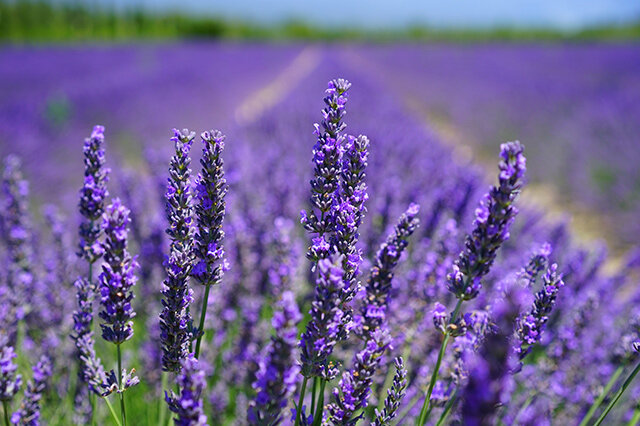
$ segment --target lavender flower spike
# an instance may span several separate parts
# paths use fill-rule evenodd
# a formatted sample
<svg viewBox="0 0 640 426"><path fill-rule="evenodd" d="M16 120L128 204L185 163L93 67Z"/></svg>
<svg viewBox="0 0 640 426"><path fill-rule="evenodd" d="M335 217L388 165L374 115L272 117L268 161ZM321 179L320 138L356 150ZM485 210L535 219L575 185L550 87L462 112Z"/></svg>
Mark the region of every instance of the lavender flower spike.
<svg viewBox="0 0 640 426"><path fill-rule="evenodd" d="M407 370L405 369L402 357L397 357L394 362L396 370L391 387L387 390L387 397L385 398L384 405L382 412L375 410L375 418L372 424L375 426L388 426L396 415L396 413L405 394L405 389L407 385Z"/></svg>
<svg viewBox="0 0 640 426"><path fill-rule="evenodd" d="M227 266L227 262L223 260L224 252L222 245L224 234L222 227L225 214L225 198L228 188L224 177L223 160L221 156L224 146L225 136L219 131L213 130L209 132L204 132L201 136L203 144L203 155L201 161L202 171L195 180L195 197L197 201L195 208L197 220L197 228L194 251L199 262L194 266L192 273L195 279L203 285L214 285L220 282L223 273Z"/></svg>
<svg viewBox="0 0 640 426"><path fill-rule="evenodd" d="M400 218L393 232L379 250L369 279L366 286L366 298L362 308L361 315L356 322L359 326L361 335L364 339L364 347L355 355L352 369L344 373L338 388L333 389L333 399L328 408L331 422L335 424L350 424L354 413L367 406L373 378L381 357L389 345L391 340L386 322L386 314L394 270L397 266L400 257L408 245L407 239L414 232L418 225L417 215L420 207L412 203L407 210Z"/></svg>
<svg viewBox="0 0 640 426"><path fill-rule="evenodd" d="M22 378L21 375L17 374L17 366L13 360L17 357L12 346L8 346L7 336L0 336L0 400L4 404L10 402L19 390L22 382Z"/></svg>
<svg viewBox="0 0 640 426"><path fill-rule="evenodd" d="M180 395L176 395L173 391L170 395L165 392L165 399L169 406L170 410L178 415L174 419L176 425L183 426L203 426L207 425L207 418L204 412L202 397L206 384L204 372L199 368L197 359L191 353L181 361L181 371L177 380L180 390Z"/></svg>
<svg viewBox="0 0 640 426"><path fill-rule="evenodd" d="M2 227L2 235L6 245L9 263L7 277L7 281L9 293L7 298L10 303L9 308L12 313L6 328L7 336L9 340L8 344L14 344L17 331L17 323L31 308L32 290L34 278L32 268L33 255L30 241L31 235L30 231L28 205L28 183L23 177L21 171L21 163L18 157L9 154L5 161L5 167L2 179L2 190L4 198L0 220Z"/></svg>
<svg viewBox="0 0 640 426"><path fill-rule="evenodd" d="M260 360L256 380L253 385L257 392L256 396L249 406L248 419L250 424L263 425L277 425L282 419L282 410L286 405L288 400L295 391L300 367L295 363L294 355L297 333L297 325L302 317L298 309L293 292L284 291L272 320L272 325L276 334L271 338L271 342L266 351L266 356Z"/></svg>
<svg viewBox="0 0 640 426"><path fill-rule="evenodd" d="M11 422L15 424L22 425L36 426L40 424L40 401L44 392L47 387L47 383L52 374L52 368L51 361L48 356L43 355L38 363L33 368L33 378L28 382L23 401L20 409L12 415Z"/></svg>
<svg viewBox="0 0 640 426"><path fill-rule="evenodd" d="M335 366L328 364L328 358L331 354L336 343L344 337L340 333L344 314L339 305L341 292L344 286L342 263L340 258L336 257L333 261L329 259L323 259L318 262L319 276L316 288L315 299L312 303L310 312L311 318L300 340L302 371L303 377L321 377L327 380L333 379L338 372Z"/></svg>
<svg viewBox="0 0 640 426"><path fill-rule="evenodd" d="M557 273L557 264L553 263L547 270L543 278L543 288L536 294L534 304L532 308L528 314L522 316L518 319L516 333L519 340L519 346L515 348L521 360L531 351L532 345L540 341L549 315L554 307L558 292L564 285L561 274Z"/></svg>
<svg viewBox="0 0 640 426"><path fill-rule="evenodd" d="M496 256L497 251L503 242L509 238L509 228L517 213L517 208L512 204L519 194L523 184L523 179L526 168L526 160L523 154L524 148L518 141L501 144L499 184L491 188L475 211L474 231L466 238L465 247L454 264L452 273L447 276L447 287L460 300L470 300L476 297L481 287L481 280L489 271Z"/></svg>
<svg viewBox="0 0 640 426"><path fill-rule="evenodd" d="M193 263L193 237L194 233L191 203L192 199L190 189L190 159L189 154L195 135L185 130L181 132L174 129L175 136L171 139L175 145L175 154L172 158L170 163L168 184L166 194L166 214L169 225L167 232L170 238L170 253L164 264L167 277L164 282L163 291L163 309L160 316L161 339L163 350L163 370L175 372L179 371L181 367L181 360L187 357L191 336L190 327L191 317L187 308L193 300L192 292L188 287L188 279Z"/></svg>
<svg viewBox="0 0 640 426"><path fill-rule="evenodd" d="M99 220L104 212L104 204L108 194L107 185L110 169L105 167L104 134L104 127L96 124L90 137L85 139L83 151L85 168L84 177L84 184L80 191L79 211L85 220L80 224L80 242L78 255L92 265L102 254L102 248L98 240L102 231Z"/></svg>
<svg viewBox="0 0 640 426"><path fill-rule="evenodd" d="M100 282L101 303L103 308L99 315L104 322L101 326L102 330L102 337L107 341L118 345L130 339L133 335L132 319L136 316L130 304L134 296L132 289L137 279L134 274L138 265L136 260L132 258L127 249L127 245L129 217L129 210L123 205L119 199L115 199L107 208L103 216L103 227L106 238L104 245L104 257L103 270L99 278Z"/></svg>
<svg viewBox="0 0 640 426"><path fill-rule="evenodd" d="M341 121L346 113L347 92L351 85L348 81L341 79L329 81L324 101L327 106L322 111L323 119L320 125L315 124L315 133L318 139L313 149L314 177L311 181L311 201L312 209L308 214L304 209L301 213L301 221L308 231L317 234L307 255L315 264L320 259L328 257L330 253L330 246L328 240L335 227L335 221L332 215L332 210L339 201L340 176L342 167L341 162L343 147L344 136L342 132L347 126Z"/></svg>
<svg viewBox="0 0 640 426"><path fill-rule="evenodd" d="M79 376L83 381L89 385L90 390L98 395L102 396L104 384L106 383L106 376L102 365L100 359L96 357L94 346L93 333L91 330L91 325L93 318L93 301L95 294L90 283L84 279L80 278L73 284L76 288L76 296L78 309L73 312L74 330L72 334L72 338L78 351L78 355L81 365Z"/></svg>
<svg viewBox="0 0 640 426"><path fill-rule="evenodd" d="M509 367L511 351L510 338L515 320L525 299L522 288L514 287L493 308L493 319L496 329L494 333L489 333L479 353L474 353L467 361L469 376L467 384L462 393L463 402L461 411L465 425L478 426L496 423L495 415L500 403L504 402L509 396L510 382L512 378Z"/></svg>

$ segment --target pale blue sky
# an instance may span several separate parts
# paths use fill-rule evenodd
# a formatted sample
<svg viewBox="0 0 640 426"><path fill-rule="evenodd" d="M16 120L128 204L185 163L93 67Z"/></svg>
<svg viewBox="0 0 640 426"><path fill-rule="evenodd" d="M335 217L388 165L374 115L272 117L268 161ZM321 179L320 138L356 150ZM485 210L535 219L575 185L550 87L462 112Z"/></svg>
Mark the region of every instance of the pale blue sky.
<svg viewBox="0 0 640 426"><path fill-rule="evenodd" d="M178 9L189 12L211 14L225 17L242 19L266 24L280 22L289 19L296 19L322 26L351 26L373 28L395 28L415 24L424 24L440 27L487 27L499 25L524 27L541 26L565 29L573 29L601 23L623 23L640 18L640 0L397 0L393 1L383 0L96 0L100 3L121 6L139 5L152 10Z"/></svg>

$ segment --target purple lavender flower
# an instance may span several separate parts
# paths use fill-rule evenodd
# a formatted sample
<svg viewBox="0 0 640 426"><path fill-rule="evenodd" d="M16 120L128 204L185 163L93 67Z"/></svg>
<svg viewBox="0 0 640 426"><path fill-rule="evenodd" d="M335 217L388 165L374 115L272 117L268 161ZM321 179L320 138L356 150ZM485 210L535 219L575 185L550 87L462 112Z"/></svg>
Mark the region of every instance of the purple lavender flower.
<svg viewBox="0 0 640 426"><path fill-rule="evenodd" d="M95 294L90 283L81 277L75 282L77 303L78 309L73 313L74 325L72 336L78 351L78 356L81 366L79 376L95 394L102 395L103 390L103 386L106 381L105 372L100 359L96 357L94 346L93 333L91 330L91 324L93 320L93 301Z"/></svg>
<svg viewBox="0 0 640 426"><path fill-rule="evenodd" d="M493 309L493 320L495 324L495 331L487 335L479 352L471 355L467 361L468 381L462 392L462 398L463 402L461 411L464 423L473 426L477 425L494 424L496 420L495 415L497 407L509 397L511 375L508 367L512 351L510 340L514 323L524 299L521 288L513 288L506 294L504 299L497 302Z"/></svg>
<svg viewBox="0 0 640 426"><path fill-rule="evenodd" d="M396 370L391 387L387 391L387 396L384 402L384 407L382 411L375 410L375 418L372 423L375 426L387 426L391 424L391 420L393 420L405 394L405 389L407 385L407 371L404 366L404 362L402 357L397 357L394 362L395 370Z"/></svg>
<svg viewBox="0 0 640 426"><path fill-rule="evenodd" d="M552 249L550 243L545 243L538 250L533 253L527 265L523 269L520 274L520 278L525 281L524 285L528 287L532 286L541 272L547 268Z"/></svg>
<svg viewBox="0 0 640 426"><path fill-rule="evenodd" d="M294 294L290 291L284 291L272 319L272 324L275 334L271 339L271 344L267 347L265 357L259 361L259 369L253 386L257 393L254 399L249 406L248 417L250 424L262 424L274 425L279 423L282 419L282 410L286 405L288 399L294 394L300 369L294 360L294 355L297 339L297 324L302 318L295 300Z"/></svg>
<svg viewBox="0 0 640 426"><path fill-rule="evenodd" d="M526 160L523 154L523 147L518 141L505 143L501 147L501 161L499 165L500 170L498 186L494 186L481 202L475 212L474 230L467 236L464 249L460 254L453 267L453 272L447 276L447 288L461 300L469 300L475 298L482 286L480 281L489 271L495 259L497 251L503 242L509 238L509 228L515 217L517 210L513 203L519 194L523 183L523 179L526 168Z"/></svg>
<svg viewBox="0 0 640 426"><path fill-rule="evenodd" d="M334 388L332 402L327 406L330 421L334 424L351 424L353 414L358 410L367 406L367 400L370 393L374 374L380 358L391 342L391 338L386 327L380 327L370 332L364 348L357 353L354 358L354 364L351 370L344 372L337 388ZM365 413L361 413L358 418L362 417Z"/></svg>
<svg viewBox="0 0 640 426"><path fill-rule="evenodd" d="M339 202L334 206L335 230L333 241L336 251L344 256L344 263L347 294L342 298L347 302L351 299L356 289L355 282L362 256L356 246L359 236L358 231L366 210L364 204L368 198L367 187L364 181L367 162L369 141L366 136L361 135L357 137L348 136L342 159L342 167L339 198Z"/></svg>
<svg viewBox="0 0 640 426"><path fill-rule="evenodd" d="M206 384L204 371L201 370L198 364L198 360L191 354L180 360L181 370L177 380L181 395L177 395L172 391L170 395L165 392L165 399L169 406L170 410L178 416L174 418L176 425L183 426L205 426L207 423L207 418L204 412L202 397Z"/></svg>
<svg viewBox="0 0 640 426"><path fill-rule="evenodd" d="M51 361L48 356L42 356L37 364L33 368L33 377L27 384L22 404L19 410L12 415L11 420L13 424L36 426L40 424L40 401L48 385L47 384L52 374L52 368Z"/></svg>
<svg viewBox="0 0 640 426"><path fill-rule="evenodd" d="M11 345L15 339L17 321L23 318L27 311L32 310L32 303L34 284L34 277L32 269L33 255L31 245L31 234L29 222L28 201L28 184L22 175L20 158L10 154L5 160L5 167L2 179L2 187L4 198L1 217L3 239L6 245L9 263L7 272L8 296L11 305L11 310L15 313L10 320L8 334Z"/></svg>
<svg viewBox="0 0 640 426"><path fill-rule="evenodd" d="M298 254L293 245L293 237L292 232L294 227L292 221L279 217L274 220L274 230L271 239L270 247L272 254L272 258L267 273L270 285L271 292L274 300L278 300L285 291L289 290L293 290L292 286L294 277L296 262Z"/></svg>
<svg viewBox="0 0 640 426"><path fill-rule="evenodd" d="M83 151L85 168L84 177L84 184L80 192L79 210L84 219L80 226L80 233L79 256L91 264L100 258L102 254L102 248L99 242L101 234L100 219L104 211L105 200L108 196L107 183L110 170L105 167L104 134L104 127L96 124L90 137L85 139Z"/></svg>
<svg viewBox="0 0 640 426"><path fill-rule="evenodd" d="M379 249L366 284L366 299L361 309L362 320L357 321L363 324L362 332L364 336L376 329L385 321L394 272L403 253L409 244L408 239L418 227L419 221L417 217L419 206L412 203L400 217L394 229Z"/></svg>
<svg viewBox="0 0 640 426"><path fill-rule="evenodd" d="M100 287L102 310L99 315L105 323L101 324L102 332L102 337L107 341L118 345L130 339L133 335L133 325L132 320L135 316L131 303L134 296L132 289L136 282L135 271L138 266L137 261L129 254L127 247L129 216L130 211L117 198L107 207L103 217L103 229L106 237L104 245L104 261L100 278Z"/></svg>
<svg viewBox="0 0 640 426"><path fill-rule="evenodd" d="M333 399L328 408L331 422L335 424L344 424L349 423L352 416L356 411L367 406L367 402L373 378L381 357L391 341L386 322L386 312L393 279L393 273L402 254L408 245L408 237L412 235L418 225L419 221L416 217L419 210L419 205L412 204L400 218L393 232L382 245L378 252L376 259L366 286L366 295L360 317L356 321L361 327L360 333L364 340L364 347L355 355L352 369L344 373L338 387L333 390Z"/></svg>
<svg viewBox="0 0 640 426"><path fill-rule="evenodd" d="M518 320L516 332L519 340L519 345L515 348L521 360L531 351L533 345L540 341L541 337L550 314L555 304L558 292L564 285L561 274L557 273L557 264L552 264L543 277L543 288L536 294L534 304L529 313L521 316Z"/></svg>
<svg viewBox="0 0 640 426"><path fill-rule="evenodd" d="M214 285L220 282L223 273L227 266L226 260L223 260L224 252L222 244L224 233L222 227L225 214L225 196L228 189L224 175L222 152L224 148L224 135L219 131L213 130L209 132L204 132L201 136L204 145L202 158L200 162L202 166L202 171L195 180L195 198L197 202L195 209L197 220L197 231L195 237L194 251L198 260L192 272L195 279L203 285Z"/></svg>
<svg viewBox="0 0 640 426"><path fill-rule="evenodd" d="M16 356L13 347L8 345L8 341L6 336L0 336L0 399L3 403L11 401L20 388L22 381L21 375L17 374L17 366L13 360Z"/></svg>
<svg viewBox="0 0 640 426"><path fill-rule="evenodd" d="M345 106L347 99L347 92L351 85L348 81L341 79L329 81L324 101L327 106L323 109L323 119L320 125L315 125L315 133L318 139L313 151L314 177L310 182L312 191L311 199L312 209L308 214L304 209L301 213L303 224L308 231L317 234L320 239L327 233L330 238L335 226L332 210L339 201L340 176L342 171L341 156L342 156L344 136L341 132L347 127L342 121L345 114ZM328 257L330 250L313 250L318 245L314 244L309 250L308 256L315 264L320 259Z"/></svg>
<svg viewBox="0 0 640 426"><path fill-rule="evenodd" d="M340 334L344 314L339 305L341 293L344 286L342 263L340 258L336 257L333 261L329 259L322 259L318 262L319 276L316 286L315 299L312 303L310 313L311 317L302 336L299 344L301 351L302 374L306 377L321 377L329 381L337 375L337 370L334 365L328 363L328 358L331 354L336 343L344 337Z"/></svg>
<svg viewBox="0 0 640 426"><path fill-rule="evenodd" d="M188 287L188 279L193 263L193 240L194 230L193 226L190 185L190 159L189 154L195 135L185 130L181 132L174 129L174 136L171 140L175 145L175 154L172 158L170 163L168 184L166 194L166 212L169 225L167 232L171 240L169 257L165 261L166 277L163 288L163 309L160 315L161 335L163 350L163 370L175 372L179 371L181 367L180 361L186 357L191 339L191 317L188 308L193 299L192 292Z"/></svg>

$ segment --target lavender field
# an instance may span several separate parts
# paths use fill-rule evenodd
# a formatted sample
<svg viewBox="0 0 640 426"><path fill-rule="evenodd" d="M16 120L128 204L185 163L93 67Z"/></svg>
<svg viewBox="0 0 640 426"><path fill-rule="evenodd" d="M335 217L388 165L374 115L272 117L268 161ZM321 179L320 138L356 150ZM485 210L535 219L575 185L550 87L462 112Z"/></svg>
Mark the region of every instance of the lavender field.
<svg viewBox="0 0 640 426"><path fill-rule="evenodd" d="M588 45L369 45L237 44L228 42L1 48L0 55L0 155L3 161L0 221L0 395L6 424L223 425L401 424L540 425L638 424L640 417L639 347L640 253L634 246L640 233L640 51L634 44Z"/></svg>

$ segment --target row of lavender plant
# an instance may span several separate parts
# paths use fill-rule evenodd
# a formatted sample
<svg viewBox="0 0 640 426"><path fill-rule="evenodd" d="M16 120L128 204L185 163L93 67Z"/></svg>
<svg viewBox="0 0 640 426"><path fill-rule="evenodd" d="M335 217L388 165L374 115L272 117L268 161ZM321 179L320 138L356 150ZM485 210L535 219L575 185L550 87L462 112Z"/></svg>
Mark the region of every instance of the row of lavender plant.
<svg viewBox="0 0 640 426"><path fill-rule="evenodd" d="M346 133L345 118L350 82L340 79L329 82L313 151L310 207L301 212L301 228L293 224L291 210L302 198L295 156L273 153L259 160L260 152L240 152L255 161L240 180L223 170L224 137L219 131L203 132L199 175L192 177L191 154L195 133L175 130L168 178L123 177L120 197L109 201L110 171L106 166L104 129L97 125L84 147L85 174L80 196L80 241L75 262L56 209L47 208L48 229L37 229L28 208L28 189L15 156L5 160L1 230L3 238L2 306L0 395L7 424L88 424L167 424L170 411L176 424L379 424L546 424L599 424L613 414L633 425L640 417L640 409L632 402L640 389L632 380L639 370L636 355L640 330L634 308L638 294L632 289L624 301L617 295L633 278L636 262L633 258L612 277L600 272L605 256L574 248L564 227L544 224L534 211L519 215L515 203L523 187L526 167L523 145L514 141L501 145L498 181L478 202L470 230L464 224L479 188L461 172L464 166L443 162L447 153L431 143L422 149ZM22 382L15 359L18 350L21 369L38 354L19 409L11 411ZM389 123L411 129L412 123L388 102L375 100L389 110ZM370 171L370 155L399 177L411 172L411 181ZM63 408L40 416L42 398ZM102 340L94 340L94 310L98 310ZM148 206L160 200L165 207L164 218ZM396 220L392 215L398 204L405 204ZM122 365L138 365L139 375ZM246 132L264 130L260 122ZM382 149L397 154L384 159Z"/></svg>

